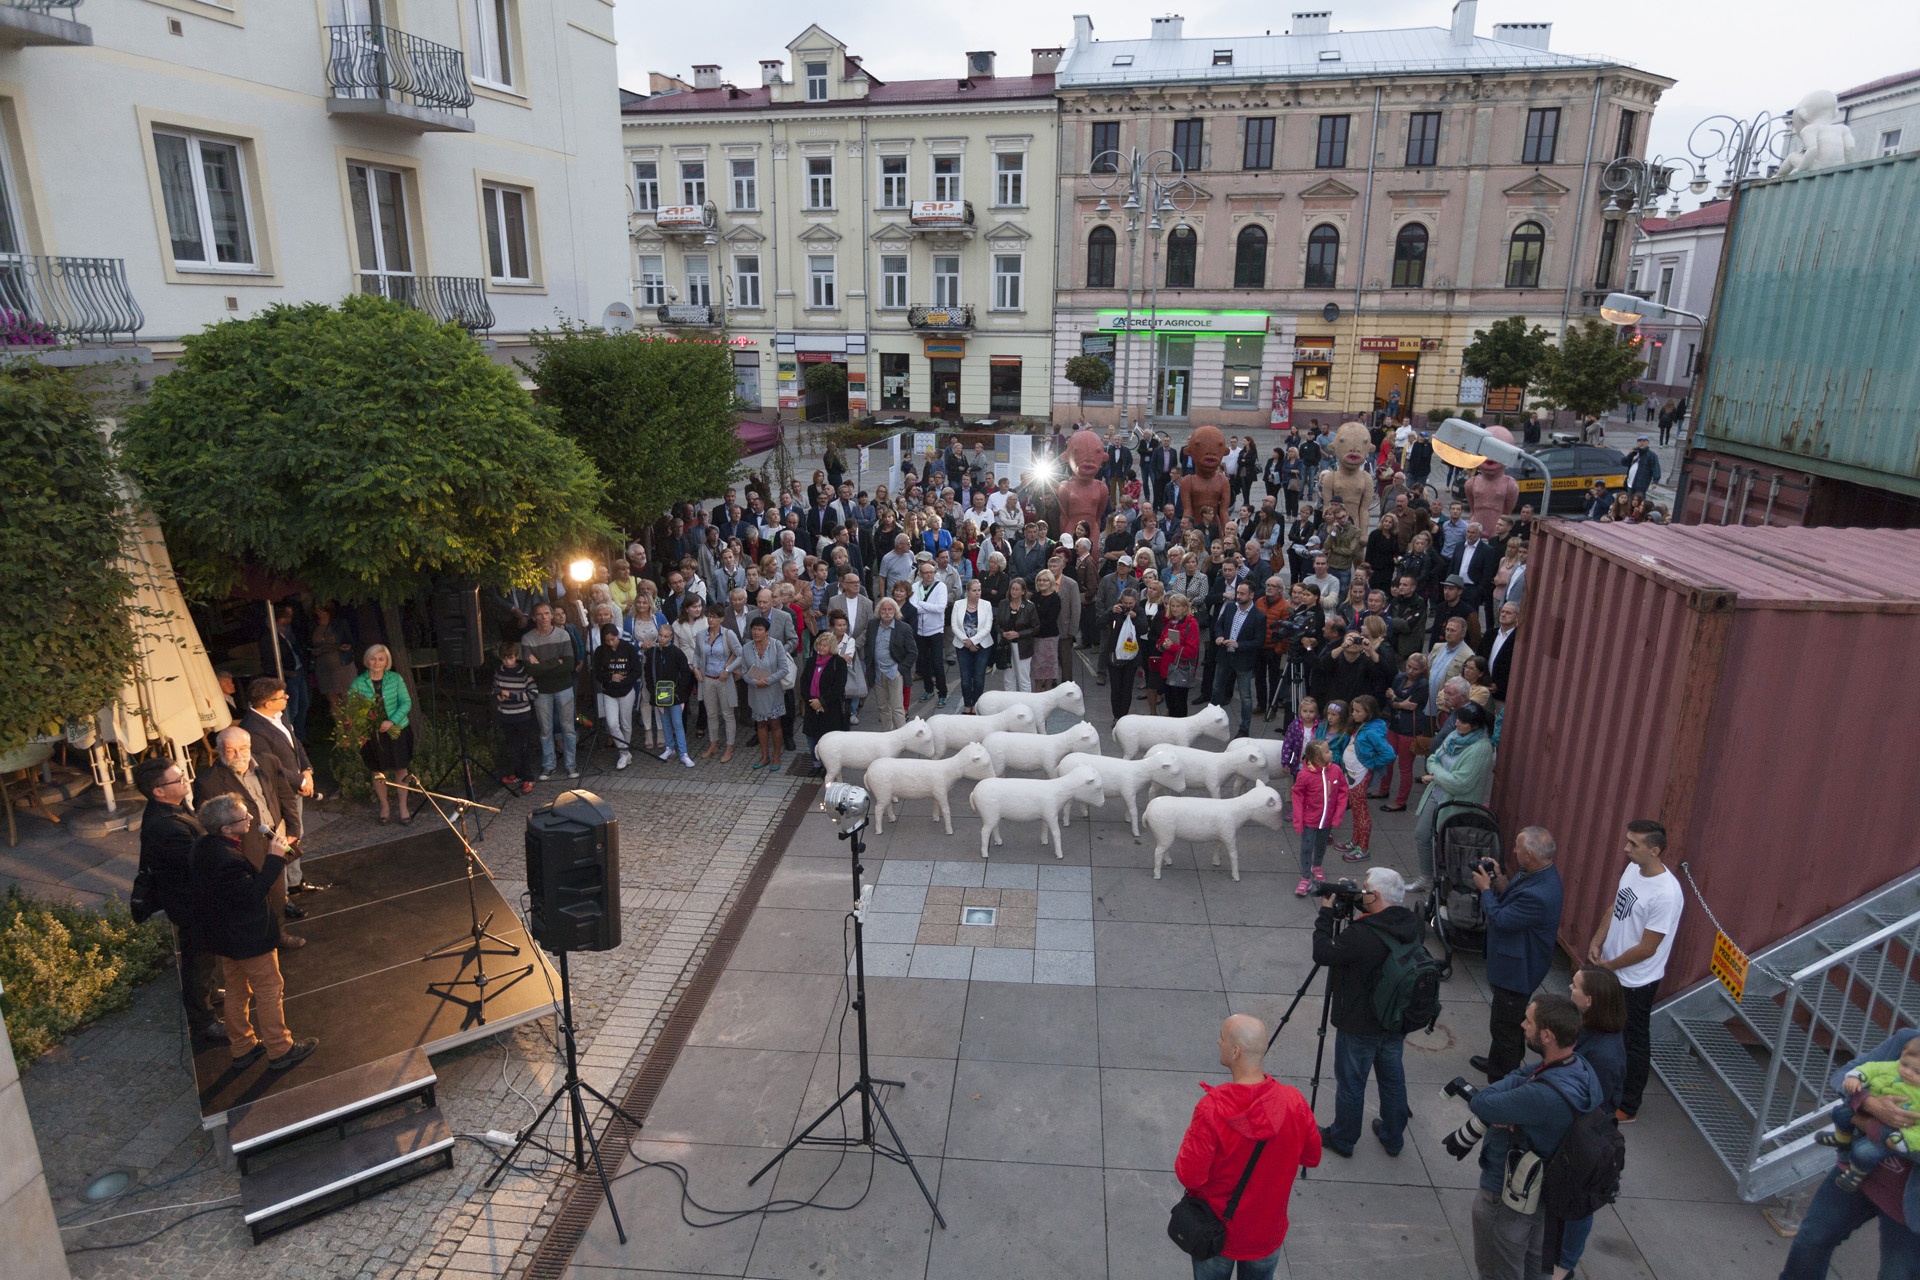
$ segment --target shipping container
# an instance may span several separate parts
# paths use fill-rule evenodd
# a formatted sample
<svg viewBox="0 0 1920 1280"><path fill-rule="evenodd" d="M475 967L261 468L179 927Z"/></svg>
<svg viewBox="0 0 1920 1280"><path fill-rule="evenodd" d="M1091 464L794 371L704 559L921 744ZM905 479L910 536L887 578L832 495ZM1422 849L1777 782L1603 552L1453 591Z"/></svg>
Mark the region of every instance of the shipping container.
<svg viewBox="0 0 1920 1280"><path fill-rule="evenodd" d="M1711 323L1703 395L1696 418L1707 448L1920 498L1920 358L1920 160L1920 151L1741 186L1735 200Z"/></svg>
<svg viewBox="0 0 1920 1280"><path fill-rule="evenodd" d="M1540 526L1530 554L1529 581L1502 727L1493 803L1509 845L1522 825L1543 825L1557 840L1565 895L1560 941L1577 958L1611 909L1624 860L1624 824L1635 818L1657 818L1669 830L1668 866L1688 863L1687 906L1662 988L1668 994L1705 976L1714 932L1701 898L1738 945L1752 952L1920 866L1920 531L1639 525L1553 521Z"/></svg>
<svg viewBox="0 0 1920 1280"><path fill-rule="evenodd" d="M1676 489L1675 521L1685 524L1805 526L1854 526L1876 528L1920 528L1920 499L1714 450L1695 448L1686 455Z"/></svg>

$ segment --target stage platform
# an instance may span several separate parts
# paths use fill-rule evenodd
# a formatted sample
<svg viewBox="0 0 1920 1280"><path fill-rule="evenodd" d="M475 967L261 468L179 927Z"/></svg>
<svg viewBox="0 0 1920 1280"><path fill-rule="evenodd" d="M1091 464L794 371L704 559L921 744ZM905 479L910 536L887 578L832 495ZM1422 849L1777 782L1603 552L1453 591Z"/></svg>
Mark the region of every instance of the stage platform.
<svg viewBox="0 0 1920 1280"><path fill-rule="evenodd" d="M294 899L309 915L286 926L309 941L305 948L280 952L287 1024L296 1037L318 1036L315 1053L293 1070L276 1075L261 1062L235 1073L226 1044L198 1049L193 1062L204 1128L223 1127L228 1109L419 1047L431 1055L554 1012L559 988L558 974L526 935L516 911L483 873L473 883L481 919L492 913L491 932L520 948L517 956L490 954L485 958L491 996L482 1020L470 986L457 989L455 1000L434 995L428 984L474 975L472 949L427 962L428 949L468 941L469 923L464 857L454 833L441 829L307 860L308 875L333 887ZM504 977L530 964L536 968L515 981ZM519 856L519 850L502 845L496 856Z"/></svg>

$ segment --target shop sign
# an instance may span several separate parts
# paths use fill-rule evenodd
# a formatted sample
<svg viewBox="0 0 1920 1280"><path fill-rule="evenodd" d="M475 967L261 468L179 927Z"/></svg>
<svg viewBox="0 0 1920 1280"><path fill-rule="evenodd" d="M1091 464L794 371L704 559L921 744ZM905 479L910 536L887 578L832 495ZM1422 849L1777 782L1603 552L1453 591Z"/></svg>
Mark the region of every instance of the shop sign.
<svg viewBox="0 0 1920 1280"><path fill-rule="evenodd" d="M1462 405L1480 405L1484 403L1487 395L1487 386L1484 378L1464 375L1460 380L1458 389L1457 402Z"/></svg>
<svg viewBox="0 0 1920 1280"><path fill-rule="evenodd" d="M923 339L924 353L927 358L963 358L965 354L965 339L942 338L942 339Z"/></svg>
<svg viewBox="0 0 1920 1280"><path fill-rule="evenodd" d="M1268 333L1272 316L1263 312L1160 311L1155 313L1136 313L1130 316L1124 311L1103 311L1098 314L1097 328L1104 332L1231 334Z"/></svg>
<svg viewBox="0 0 1920 1280"><path fill-rule="evenodd" d="M834 358L834 353L811 351L801 351L796 354L800 363L819 363L832 362Z"/></svg>
<svg viewBox="0 0 1920 1280"><path fill-rule="evenodd" d="M913 225L922 227L933 226L962 227L967 225L965 201L945 201L923 200L911 202L910 219Z"/></svg>
<svg viewBox="0 0 1920 1280"><path fill-rule="evenodd" d="M655 223L659 229L699 229L705 226L705 211L701 205L670 205L661 207L656 211Z"/></svg>
<svg viewBox="0 0 1920 1280"><path fill-rule="evenodd" d="M866 371L858 368L850 368L848 374L847 400L849 417L865 417L868 401L866 387Z"/></svg>
<svg viewBox="0 0 1920 1280"><path fill-rule="evenodd" d="M1275 429L1288 429L1291 425L1293 386L1293 379L1291 375L1274 375L1272 382L1272 404L1270 423Z"/></svg>
<svg viewBox="0 0 1920 1280"><path fill-rule="evenodd" d="M1422 340L1417 337L1373 336L1362 336L1359 340L1359 349L1364 352L1399 352L1418 353L1422 348Z"/></svg>

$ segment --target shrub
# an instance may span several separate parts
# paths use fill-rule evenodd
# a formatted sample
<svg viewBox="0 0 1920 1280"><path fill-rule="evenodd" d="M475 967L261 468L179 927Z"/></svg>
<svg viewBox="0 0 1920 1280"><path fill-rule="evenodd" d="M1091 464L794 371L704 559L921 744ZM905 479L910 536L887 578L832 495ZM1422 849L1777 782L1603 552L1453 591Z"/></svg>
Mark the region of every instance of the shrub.
<svg viewBox="0 0 1920 1280"><path fill-rule="evenodd" d="M1069 357L1063 369L1066 380L1083 391L1098 392L1106 390L1112 384L1113 370L1107 361L1097 356L1083 354Z"/></svg>
<svg viewBox="0 0 1920 1280"><path fill-rule="evenodd" d="M464 713L458 707L446 707L433 712L416 699L410 719L414 734L414 749L409 771L418 786L446 782L451 794L464 784L454 781L460 759L460 736L456 718ZM355 730L352 699L331 737L330 769L340 795L350 800L365 801L372 797L372 777L358 749L369 735L364 728ZM496 735L491 727L476 730L470 721L466 732L468 752L477 786L497 769ZM422 798L409 797L409 809L427 804Z"/></svg>
<svg viewBox="0 0 1920 1280"><path fill-rule="evenodd" d="M170 928L160 919L136 925L124 904L111 900L99 911L31 898L10 887L0 903L0 1011L5 1015L17 1067L24 1073L33 1061L82 1024L127 1005L136 987L168 964L172 950Z"/></svg>

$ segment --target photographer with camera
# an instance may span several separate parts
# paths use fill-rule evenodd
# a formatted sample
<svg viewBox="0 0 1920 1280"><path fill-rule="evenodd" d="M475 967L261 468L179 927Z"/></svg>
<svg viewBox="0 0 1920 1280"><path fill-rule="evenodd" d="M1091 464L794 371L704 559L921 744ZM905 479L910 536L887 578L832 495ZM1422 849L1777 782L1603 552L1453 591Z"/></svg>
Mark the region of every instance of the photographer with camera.
<svg viewBox="0 0 1920 1280"><path fill-rule="evenodd" d="M1558 847L1550 833L1538 825L1524 828L1516 838L1513 856L1519 872L1509 880L1495 859L1485 858L1471 874L1486 924L1486 978L1493 991L1489 1020L1490 1046L1485 1056L1472 1057L1469 1064L1495 1082L1520 1067L1525 1055L1522 1024L1529 999L1550 969L1562 909L1563 887L1554 861Z"/></svg>
<svg viewBox="0 0 1920 1280"><path fill-rule="evenodd" d="M1603 1102L1602 1088L1593 1068L1573 1051L1583 1028L1582 1014L1568 998L1542 993L1528 1006L1522 1026L1526 1045L1543 1056L1538 1067L1513 1072L1497 1082L1476 1090L1457 1077L1444 1092L1466 1098L1474 1120L1487 1128L1479 1159L1479 1188L1472 1213L1475 1259L1479 1280L1531 1280L1543 1270L1546 1214L1540 1199L1545 1165L1579 1117ZM1460 1133L1446 1139L1447 1150L1454 1151Z"/></svg>
<svg viewBox="0 0 1920 1280"><path fill-rule="evenodd" d="M1370 868L1361 890L1335 883L1314 886L1321 903L1314 927L1313 962L1327 968L1331 1023L1337 1031L1335 1046L1336 1108L1334 1122L1320 1130L1323 1147L1349 1159L1360 1136L1369 1073L1377 1078L1379 1114L1371 1129L1391 1157L1401 1154L1409 1111L1402 1057L1405 1031L1384 1027L1374 999L1382 971L1396 949L1421 942L1422 927L1416 915L1405 906L1406 886L1401 874L1389 867ZM1351 914L1351 926L1339 931L1338 923Z"/></svg>

